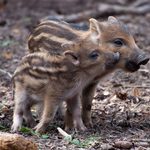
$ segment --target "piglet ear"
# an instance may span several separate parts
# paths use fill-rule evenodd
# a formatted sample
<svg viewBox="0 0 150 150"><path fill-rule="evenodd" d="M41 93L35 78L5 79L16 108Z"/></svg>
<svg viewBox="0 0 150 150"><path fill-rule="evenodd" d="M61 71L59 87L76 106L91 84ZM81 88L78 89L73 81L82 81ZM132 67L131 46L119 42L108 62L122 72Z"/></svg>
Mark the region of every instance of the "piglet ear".
<svg viewBox="0 0 150 150"><path fill-rule="evenodd" d="M99 24L97 20L93 18L91 18L90 20L89 18L90 26L90 30L97 35L101 34L100 33Z"/></svg>
<svg viewBox="0 0 150 150"><path fill-rule="evenodd" d="M119 22L118 19L113 16L109 16L108 18L108 22L113 23L118 23Z"/></svg>
<svg viewBox="0 0 150 150"><path fill-rule="evenodd" d="M66 51L62 54L64 54L66 58L68 58L69 61L76 66L79 66L80 63L78 55L73 51L69 50Z"/></svg>
<svg viewBox="0 0 150 150"><path fill-rule="evenodd" d="M100 29L100 25L98 21L96 19L92 18L90 19L89 20L90 24L91 38L91 39L94 43L98 44L99 41L98 41L100 38L101 33Z"/></svg>

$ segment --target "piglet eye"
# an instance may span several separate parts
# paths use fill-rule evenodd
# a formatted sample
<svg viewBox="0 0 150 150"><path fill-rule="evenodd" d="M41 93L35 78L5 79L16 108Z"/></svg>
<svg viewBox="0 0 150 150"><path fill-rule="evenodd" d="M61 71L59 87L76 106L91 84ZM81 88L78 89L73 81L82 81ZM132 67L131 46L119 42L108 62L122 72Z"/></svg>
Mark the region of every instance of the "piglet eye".
<svg viewBox="0 0 150 150"><path fill-rule="evenodd" d="M98 58L99 54L99 52L98 51L94 51L89 54L89 58L95 60Z"/></svg>
<svg viewBox="0 0 150 150"><path fill-rule="evenodd" d="M119 39L115 39L113 42L116 46L121 47L124 43L122 39L118 38Z"/></svg>

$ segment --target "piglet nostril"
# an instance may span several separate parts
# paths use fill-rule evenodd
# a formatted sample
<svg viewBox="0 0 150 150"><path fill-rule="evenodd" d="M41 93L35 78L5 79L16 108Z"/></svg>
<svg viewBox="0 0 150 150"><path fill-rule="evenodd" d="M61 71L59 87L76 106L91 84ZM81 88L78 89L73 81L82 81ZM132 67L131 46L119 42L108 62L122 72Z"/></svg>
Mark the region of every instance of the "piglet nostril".
<svg viewBox="0 0 150 150"><path fill-rule="evenodd" d="M136 60L137 60L136 63L137 61L137 65L143 65L147 64L150 58L149 56L145 55L139 55Z"/></svg>
<svg viewBox="0 0 150 150"><path fill-rule="evenodd" d="M140 65L146 65L148 63L149 59L150 58L146 58L142 60L137 64Z"/></svg>

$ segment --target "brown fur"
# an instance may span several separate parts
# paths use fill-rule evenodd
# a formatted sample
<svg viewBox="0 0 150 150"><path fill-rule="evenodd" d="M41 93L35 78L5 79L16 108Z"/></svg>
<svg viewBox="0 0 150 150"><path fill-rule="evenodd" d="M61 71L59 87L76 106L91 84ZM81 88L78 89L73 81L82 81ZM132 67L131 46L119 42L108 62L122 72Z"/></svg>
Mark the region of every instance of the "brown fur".
<svg viewBox="0 0 150 150"><path fill-rule="evenodd" d="M110 70L106 72L106 74L113 71L115 69L122 69L126 71L133 72L139 70L139 65L135 68L131 68L127 64L132 61L136 64L138 60L139 56L143 55L144 58L144 52L141 51L136 44L134 39L126 25L125 25L113 17L109 17L107 21L103 22L99 22L94 19L90 19L90 24L88 30L79 30L75 28L71 27L71 25L67 23L63 22L55 21L48 20L43 22L35 29L33 33L30 37L28 43L29 48L30 52L41 51L48 51L54 54L60 54L67 50L68 48L74 50L74 45L78 44L78 48L85 47L89 49L94 49L95 45L99 47L99 49L105 51L109 50L113 52L120 52L120 60L118 64ZM102 75L96 78L87 85L83 91L82 96L82 112L83 120L86 125L91 125L90 109L92 105L92 101L96 85L97 85ZM114 42L117 38L123 40L123 46L117 46Z"/></svg>
<svg viewBox="0 0 150 150"><path fill-rule="evenodd" d="M134 54L137 53L137 55L142 52L138 47L136 44L134 39L129 30L127 26L120 22L115 18L113 17L109 17L108 21L103 22L99 22L94 19L90 19L90 23L89 28L88 30L79 30L75 28L74 28L69 24L61 21L57 21L47 20L43 22L42 21L30 36L28 42L29 50L31 53L37 51L48 51L51 53L55 53L59 54L66 50L71 48L73 44L75 44L81 41L83 41L81 44L85 47L91 48L92 49L96 44L102 50L109 50L115 52L120 52L121 56L121 57L120 61L116 67L116 68L120 68L126 71L129 71L125 66L126 61L132 59ZM114 44L114 40L119 38L124 40L124 44L122 47L118 47Z"/></svg>
<svg viewBox="0 0 150 150"><path fill-rule="evenodd" d="M106 68L108 69L110 64L116 64L116 54L109 52L104 52L98 49L84 49L79 49L74 47L74 51L67 51L60 55L54 55L49 53L43 52L38 52L25 56L16 70L13 77L15 88L15 106L13 120L12 131L17 131L21 128L23 117L29 126L34 126L35 122L32 116L31 111L31 107L35 104L39 104L44 102L44 106L41 118L39 124L35 128L37 132L45 132L46 128L48 124L53 118L59 106L63 101L67 102L68 107L66 115L66 128L72 128L72 125L79 129L84 130L86 129L83 123L81 118L80 105L80 98L81 92L85 86L89 84L96 76L102 75L106 72ZM70 113L75 124L70 124L69 112ZM90 57L94 53L98 54L96 58Z"/></svg>

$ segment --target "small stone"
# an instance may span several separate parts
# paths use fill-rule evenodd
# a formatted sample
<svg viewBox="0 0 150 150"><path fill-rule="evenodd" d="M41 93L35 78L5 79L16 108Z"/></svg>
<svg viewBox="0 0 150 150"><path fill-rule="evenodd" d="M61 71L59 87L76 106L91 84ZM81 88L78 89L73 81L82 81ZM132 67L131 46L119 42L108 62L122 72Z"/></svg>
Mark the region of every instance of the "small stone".
<svg viewBox="0 0 150 150"><path fill-rule="evenodd" d="M38 150L38 148L36 144L32 141L27 139L20 135L16 134L7 133L3 132L0 132L0 150L11 150L9 149L14 150Z"/></svg>

